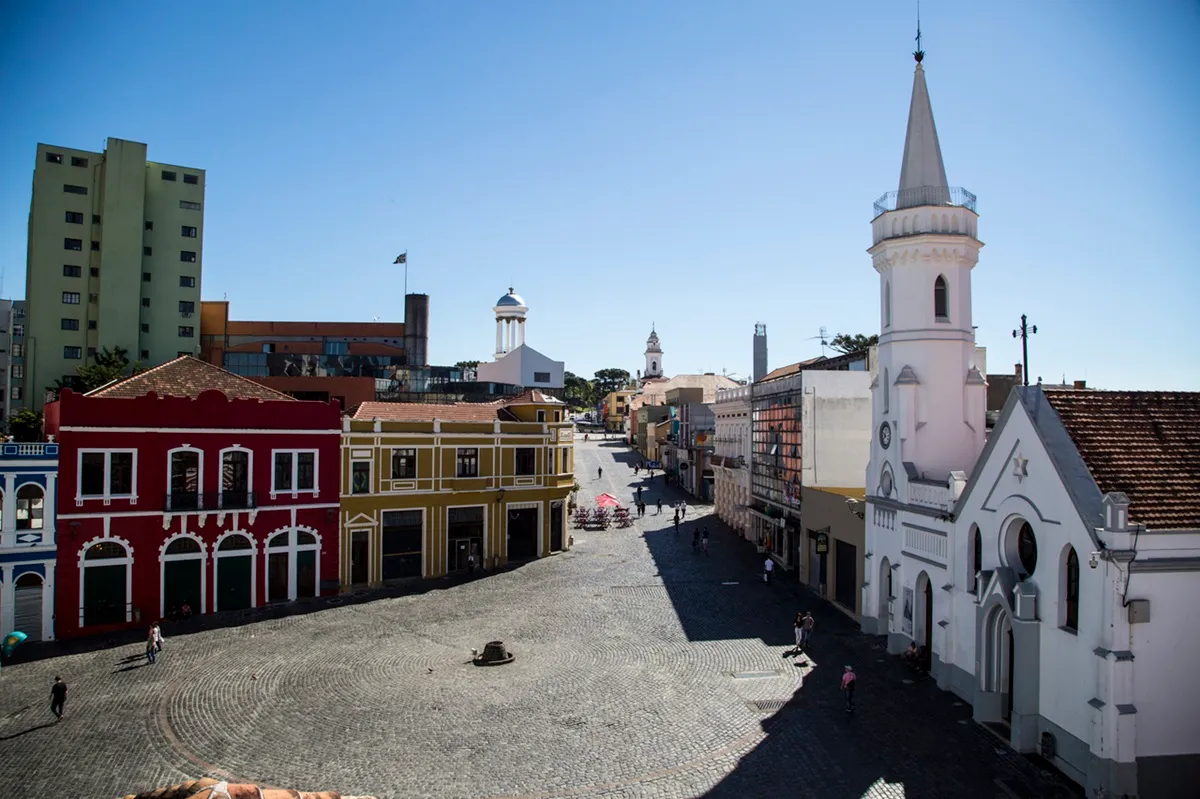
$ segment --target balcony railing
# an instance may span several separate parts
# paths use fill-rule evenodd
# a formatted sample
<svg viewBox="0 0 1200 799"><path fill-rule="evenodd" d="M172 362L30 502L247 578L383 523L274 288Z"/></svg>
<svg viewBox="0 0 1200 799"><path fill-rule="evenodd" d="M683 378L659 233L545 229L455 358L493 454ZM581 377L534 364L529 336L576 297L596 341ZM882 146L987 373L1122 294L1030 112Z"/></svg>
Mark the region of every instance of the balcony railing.
<svg viewBox="0 0 1200 799"><path fill-rule="evenodd" d="M923 186L885 193L874 204L874 213L876 217L886 212L924 206L950 206L963 207L974 212L976 208L976 195L961 187L945 187Z"/></svg>
<svg viewBox="0 0 1200 799"><path fill-rule="evenodd" d="M256 508L256 492L243 490L232 490L209 493L185 492L173 492L165 495L163 507L165 512L171 513L192 512L206 512L228 510L250 510Z"/></svg>

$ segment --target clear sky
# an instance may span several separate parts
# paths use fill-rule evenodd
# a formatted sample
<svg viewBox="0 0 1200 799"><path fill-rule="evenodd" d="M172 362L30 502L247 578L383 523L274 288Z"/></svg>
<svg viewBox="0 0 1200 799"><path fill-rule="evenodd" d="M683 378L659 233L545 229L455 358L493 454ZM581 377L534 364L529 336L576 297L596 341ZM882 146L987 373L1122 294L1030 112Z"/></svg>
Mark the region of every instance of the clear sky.
<svg viewBox="0 0 1200 799"><path fill-rule="evenodd" d="M408 249L411 289L431 294L431 362L487 359L495 343L491 305L512 284L529 304L528 343L585 376L607 366L638 369L652 320L662 338L666 372L750 372L753 324L767 323L772 367L819 354L818 332L878 332L878 279L867 256L873 200L897 185L913 66L914 2L365 2L49 3L7 0L0 7L0 256L6 296L23 297L29 191L38 141L99 151L108 135L147 142L150 159L207 169L203 297L229 300L236 320L402 320L403 272L390 262ZM1031 343L1031 373L1052 380L1084 378L1100 388L1200 389L1200 360L1186 320L1200 311L1194 232L1200 224L1200 4L1184 0L1137 3L1098 0L926 2L921 12L928 81L949 180L977 194L983 252L973 280L975 322L992 372L1009 371L1021 353L1010 332L1025 312L1040 330Z"/></svg>

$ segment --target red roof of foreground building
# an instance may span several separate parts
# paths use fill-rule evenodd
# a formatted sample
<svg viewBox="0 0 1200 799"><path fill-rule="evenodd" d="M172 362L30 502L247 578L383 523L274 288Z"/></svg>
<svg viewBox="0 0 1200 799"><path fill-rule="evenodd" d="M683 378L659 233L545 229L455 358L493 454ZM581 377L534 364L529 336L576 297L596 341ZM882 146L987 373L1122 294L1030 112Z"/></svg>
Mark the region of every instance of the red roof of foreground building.
<svg viewBox="0 0 1200 799"><path fill-rule="evenodd" d="M1130 499L1130 519L1154 529L1200 529L1200 407L1200 392L1137 392L1056 390L1043 388L1044 395L1062 421L1101 492L1122 492Z"/></svg>
<svg viewBox="0 0 1200 799"><path fill-rule="evenodd" d="M176 359L131 376L100 387L84 395L88 397L117 398L137 398L153 392L159 396L187 397L195 399L204 391L219 391L230 399L253 399L297 402L295 398L191 356L181 356Z"/></svg>

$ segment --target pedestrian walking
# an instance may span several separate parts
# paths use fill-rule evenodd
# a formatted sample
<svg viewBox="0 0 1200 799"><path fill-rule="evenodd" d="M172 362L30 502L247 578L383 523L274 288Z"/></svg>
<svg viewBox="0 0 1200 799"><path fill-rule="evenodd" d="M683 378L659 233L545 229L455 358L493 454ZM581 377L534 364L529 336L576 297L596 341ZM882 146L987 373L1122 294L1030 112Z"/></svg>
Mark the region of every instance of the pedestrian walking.
<svg viewBox="0 0 1200 799"><path fill-rule="evenodd" d="M469 578L473 577L473 573L475 569L475 556L473 552L468 554L467 564L468 576Z"/></svg>
<svg viewBox="0 0 1200 799"><path fill-rule="evenodd" d="M763 578L764 582L770 584L774 565L773 559L768 555L764 563L764 573Z"/></svg>
<svg viewBox="0 0 1200 799"><path fill-rule="evenodd" d="M152 627L152 634L154 638L154 644L156 653L161 653L164 647L165 639L162 634L160 623L156 622Z"/></svg>
<svg viewBox="0 0 1200 799"><path fill-rule="evenodd" d="M674 518L674 532L677 537L680 527L680 521L677 513Z"/></svg>
<svg viewBox="0 0 1200 799"><path fill-rule="evenodd" d="M707 556L709 547L709 532L706 525L703 529L701 536L701 549Z"/></svg>
<svg viewBox="0 0 1200 799"><path fill-rule="evenodd" d="M845 669L841 682L841 689L846 695L846 713L853 713L854 707L853 699L856 681L856 675L852 666L846 664Z"/></svg>
<svg viewBox="0 0 1200 799"><path fill-rule="evenodd" d="M680 502L681 518L686 519L686 511L687 507L686 502Z"/></svg>
<svg viewBox="0 0 1200 799"><path fill-rule="evenodd" d="M806 612L803 618L801 628L801 643L804 648L807 648L813 631L815 627L815 620L810 612Z"/></svg>
<svg viewBox="0 0 1200 799"><path fill-rule="evenodd" d="M798 611L793 623L794 629L795 647L791 650L791 654L798 654L802 649L804 641L803 632L804 614Z"/></svg>
<svg viewBox="0 0 1200 799"><path fill-rule="evenodd" d="M157 641L153 627L151 627L145 644L145 654L149 664L153 664L156 662L157 646Z"/></svg>
<svg viewBox="0 0 1200 799"><path fill-rule="evenodd" d="M50 708L57 720L61 720L63 716L65 700L67 692L67 685L60 676L56 676L51 688L51 704Z"/></svg>
<svg viewBox="0 0 1200 799"><path fill-rule="evenodd" d="M657 511L656 515L661 515L662 511L662 501L660 497L656 503Z"/></svg>
<svg viewBox="0 0 1200 799"><path fill-rule="evenodd" d="M603 471L602 467L598 467L598 479L602 478Z"/></svg>

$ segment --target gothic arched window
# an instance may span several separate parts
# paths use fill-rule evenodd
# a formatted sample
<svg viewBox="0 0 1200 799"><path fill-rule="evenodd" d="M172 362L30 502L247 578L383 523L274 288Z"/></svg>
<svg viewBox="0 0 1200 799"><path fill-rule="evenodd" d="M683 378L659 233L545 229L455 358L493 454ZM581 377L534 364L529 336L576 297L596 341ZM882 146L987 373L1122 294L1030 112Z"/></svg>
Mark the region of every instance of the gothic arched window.
<svg viewBox="0 0 1200 799"><path fill-rule="evenodd" d="M948 294L947 283L944 276L939 275L935 281L934 286L934 314L936 319L940 321L944 321L948 320Z"/></svg>
<svg viewBox="0 0 1200 799"><path fill-rule="evenodd" d="M971 557L969 565L969 578L971 586L971 593L978 593L979 588L978 583L978 574L981 569L982 553L982 542L980 530L976 526L972 534L972 548Z"/></svg>
<svg viewBox="0 0 1200 799"><path fill-rule="evenodd" d="M1064 580L1065 588L1065 628L1078 631L1079 593L1079 559L1073 547L1068 550L1065 566Z"/></svg>
<svg viewBox="0 0 1200 799"><path fill-rule="evenodd" d="M885 282L884 293L884 327L889 327L891 323L891 297L890 282Z"/></svg>

